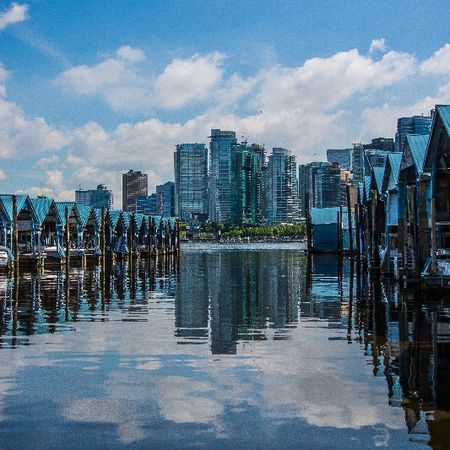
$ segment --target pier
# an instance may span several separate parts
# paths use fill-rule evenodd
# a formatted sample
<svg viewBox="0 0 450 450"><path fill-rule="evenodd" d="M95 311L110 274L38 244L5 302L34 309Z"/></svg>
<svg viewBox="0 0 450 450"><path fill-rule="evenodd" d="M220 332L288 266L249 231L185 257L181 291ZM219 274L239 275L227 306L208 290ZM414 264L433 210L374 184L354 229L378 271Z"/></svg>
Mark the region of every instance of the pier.
<svg viewBox="0 0 450 450"><path fill-rule="evenodd" d="M7 256L3 265L6 270L22 268L49 269L72 265L84 265L88 262L99 263L120 260L130 261L134 259L155 257L159 255L179 254L180 244L178 219L144 215L106 208L100 209L71 202L57 202L48 197L32 198L25 194L16 195L2 194L0 198L0 244Z"/></svg>

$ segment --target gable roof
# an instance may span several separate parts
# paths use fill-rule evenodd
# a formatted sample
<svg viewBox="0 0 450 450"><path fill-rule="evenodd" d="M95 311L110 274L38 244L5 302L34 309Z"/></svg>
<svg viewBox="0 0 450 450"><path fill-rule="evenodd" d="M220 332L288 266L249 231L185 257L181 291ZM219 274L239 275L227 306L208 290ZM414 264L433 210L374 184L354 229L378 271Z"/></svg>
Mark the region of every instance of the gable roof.
<svg viewBox="0 0 450 450"><path fill-rule="evenodd" d="M134 215L134 219L136 224L136 230L138 231L140 230L142 225L144 221L144 215L139 213L135 213Z"/></svg>
<svg viewBox="0 0 450 450"><path fill-rule="evenodd" d="M448 135L450 136L450 105L436 105L436 111L440 116L444 126L446 129Z"/></svg>
<svg viewBox="0 0 450 450"><path fill-rule="evenodd" d="M69 215L71 214L73 207L74 209L75 203L73 202L55 202L57 212L60 220L64 227L66 225L65 210L66 206L67 207L69 211Z"/></svg>
<svg viewBox="0 0 450 450"><path fill-rule="evenodd" d="M397 184L398 182L400 170L400 166L402 158L402 153L400 152L393 152L388 155L388 160L391 172L393 178L395 183Z"/></svg>
<svg viewBox="0 0 450 450"><path fill-rule="evenodd" d="M382 188L384 175L385 167L373 167L373 169L372 169L378 194L382 194Z"/></svg>
<svg viewBox="0 0 450 450"><path fill-rule="evenodd" d="M423 169L429 139L429 135L420 135L410 134L406 135L407 143L412 155L414 163L416 167L418 173L422 173Z"/></svg>
<svg viewBox="0 0 450 450"><path fill-rule="evenodd" d="M0 200L3 204L3 208L6 214L9 221L12 222L13 216L13 195L7 195L3 194L5 195L0 195ZM28 195L24 194L17 194L16 197L16 201L17 215L23 209L28 198Z"/></svg>
<svg viewBox="0 0 450 450"><path fill-rule="evenodd" d="M44 198L33 198L31 199L31 203L35 212L36 216L39 226L41 226L45 220L51 206L54 202L54 200L50 198Z"/></svg>
<svg viewBox="0 0 450 450"><path fill-rule="evenodd" d="M90 206L79 204L75 204L76 209L82 225L84 227L86 226L89 219L91 215L93 208Z"/></svg>
<svg viewBox="0 0 450 450"><path fill-rule="evenodd" d="M111 221L113 228L117 228L116 227L119 221L122 216L122 211L120 210L109 210L109 213Z"/></svg>

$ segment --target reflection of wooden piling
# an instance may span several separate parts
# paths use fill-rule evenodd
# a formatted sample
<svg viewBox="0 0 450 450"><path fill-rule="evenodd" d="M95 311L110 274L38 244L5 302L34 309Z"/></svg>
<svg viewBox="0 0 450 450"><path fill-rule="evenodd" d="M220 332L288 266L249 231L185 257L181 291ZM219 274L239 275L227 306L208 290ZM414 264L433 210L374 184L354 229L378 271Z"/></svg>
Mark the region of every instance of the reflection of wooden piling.
<svg viewBox="0 0 450 450"><path fill-rule="evenodd" d="M13 234L12 238L13 242L13 251L15 262L15 268L18 269L19 261L19 251L18 228L18 222L17 218L18 214L17 207L17 196L13 194L12 198L13 214Z"/></svg>
<svg viewBox="0 0 450 450"><path fill-rule="evenodd" d="M344 246L343 243L343 239L342 220L342 206L340 206L338 211L337 214L337 226L338 246L338 252L342 254Z"/></svg>

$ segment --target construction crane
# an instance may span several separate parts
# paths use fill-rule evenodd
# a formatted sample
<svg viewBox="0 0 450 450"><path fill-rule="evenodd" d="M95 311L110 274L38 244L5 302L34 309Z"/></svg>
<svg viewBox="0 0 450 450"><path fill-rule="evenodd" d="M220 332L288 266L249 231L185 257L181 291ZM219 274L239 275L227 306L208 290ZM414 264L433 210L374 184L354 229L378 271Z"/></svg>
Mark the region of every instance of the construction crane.
<svg viewBox="0 0 450 450"><path fill-rule="evenodd" d="M245 145L247 145L248 140L256 122L258 118L262 113L262 110L259 110L254 117L253 122L248 130L244 132L241 136L242 143Z"/></svg>

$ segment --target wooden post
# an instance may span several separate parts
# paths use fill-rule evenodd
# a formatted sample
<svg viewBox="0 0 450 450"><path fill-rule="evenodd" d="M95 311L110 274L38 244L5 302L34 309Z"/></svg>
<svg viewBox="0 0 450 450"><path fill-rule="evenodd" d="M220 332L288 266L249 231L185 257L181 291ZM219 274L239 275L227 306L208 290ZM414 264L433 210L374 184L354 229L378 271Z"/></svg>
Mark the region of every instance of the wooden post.
<svg viewBox="0 0 450 450"><path fill-rule="evenodd" d="M65 261L66 265L66 269L68 269L70 264L70 238L69 217L69 210L67 206L65 208L65 241L66 259Z"/></svg>
<svg viewBox="0 0 450 450"><path fill-rule="evenodd" d="M13 234L12 239L13 249L13 253L15 260L15 268L18 269L19 261L19 253L18 230L18 220L17 201L17 197L18 196L14 195L12 196L13 216L12 220L13 226Z"/></svg>
<svg viewBox="0 0 450 450"><path fill-rule="evenodd" d="M437 255L436 257L437 249L437 240L436 217L436 201L433 195L431 202L431 262L430 273L434 275L437 271Z"/></svg>
<svg viewBox="0 0 450 450"><path fill-rule="evenodd" d="M307 209L306 214L306 218L307 238L307 248L308 252L311 252L312 248L312 233L311 218L310 211L311 210Z"/></svg>
<svg viewBox="0 0 450 450"><path fill-rule="evenodd" d="M354 250L353 245L353 237L352 216L351 207L350 190L350 186L348 183L346 186L347 207L348 222L349 236L349 248L350 254L354 255L353 254Z"/></svg>
<svg viewBox="0 0 450 450"><path fill-rule="evenodd" d="M359 204L355 204L355 209L354 214L355 220L354 218L355 226L355 231L356 249L357 257L359 258L361 254L361 250L360 231L359 208Z"/></svg>
<svg viewBox="0 0 450 450"><path fill-rule="evenodd" d="M100 227L101 225L100 234L100 251L101 255L102 263L103 264L106 258L106 219L105 208L106 207L102 206L101 211L101 222Z"/></svg>
<svg viewBox="0 0 450 450"><path fill-rule="evenodd" d="M337 249L338 253L341 253L342 249L342 243L341 224L341 213L342 209L341 206L339 210L337 213Z"/></svg>
<svg viewBox="0 0 450 450"><path fill-rule="evenodd" d="M418 269L422 271L430 250L430 234L428 224L428 217L426 205L426 200L427 180L420 176L419 183L419 191L418 214L418 265Z"/></svg>

